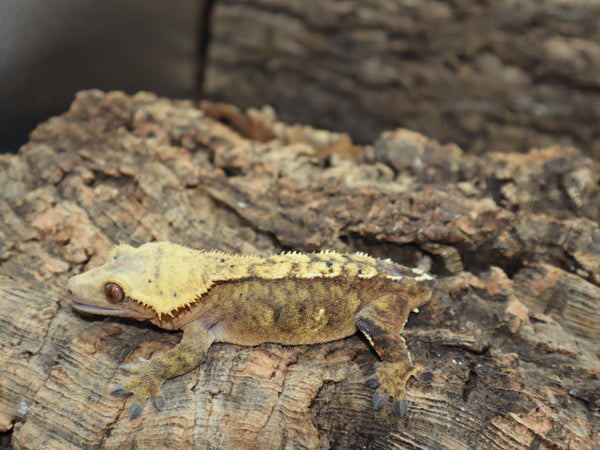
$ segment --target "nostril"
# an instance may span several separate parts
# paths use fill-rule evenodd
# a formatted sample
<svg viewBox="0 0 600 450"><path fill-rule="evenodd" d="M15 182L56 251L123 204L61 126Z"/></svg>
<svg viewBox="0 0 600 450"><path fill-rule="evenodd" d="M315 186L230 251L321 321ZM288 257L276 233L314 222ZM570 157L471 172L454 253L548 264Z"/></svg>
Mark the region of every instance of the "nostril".
<svg viewBox="0 0 600 450"><path fill-rule="evenodd" d="M71 289L67 289L68 294L71 295L73 294Z"/></svg>

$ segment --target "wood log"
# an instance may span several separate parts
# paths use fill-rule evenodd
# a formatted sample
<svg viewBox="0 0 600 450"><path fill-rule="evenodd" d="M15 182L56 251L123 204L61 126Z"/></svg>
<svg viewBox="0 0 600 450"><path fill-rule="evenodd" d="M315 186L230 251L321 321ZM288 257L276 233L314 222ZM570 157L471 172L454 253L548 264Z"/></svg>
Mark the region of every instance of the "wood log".
<svg viewBox="0 0 600 450"><path fill-rule="evenodd" d="M599 286L600 282L600 165L573 148L558 145L523 153L490 153L477 157L404 128L383 133L370 145L355 147L346 135L281 123L272 109L241 111L229 106L166 100L144 92L131 97L119 92L80 92L68 112L39 125L17 155L0 155L0 425L1 443L21 449L156 447L235 448L593 448L600 440ZM147 324L111 318L85 317L71 310L64 286L68 277L101 263L114 242L136 244L165 239L197 248L259 254L288 250L362 251L412 266L429 267L439 282L432 300L409 318L405 333L413 359L435 375L431 384L408 382L410 412L402 419L389 408L373 411L372 390L363 383L378 358L360 335L321 345L287 347L271 343L251 348L225 344L212 345L205 365L164 384L165 408L159 412L147 405L140 418L130 422L126 414L131 399L108 394L123 377L117 368L122 364L165 351L178 343L180 332L166 332Z"/></svg>
<svg viewBox="0 0 600 450"><path fill-rule="evenodd" d="M205 94L216 100L230 102L243 107L273 105L284 120L348 132L356 142L371 143L383 131L401 126L421 132L442 142L455 142L470 153L497 151L527 151L532 147L545 147L558 143L565 146L574 145L596 157L600 156L600 141L598 134L600 91L600 3L583 0L513 1L488 1L464 0L450 2L399 0L302 1L276 0L233 1L222 0L215 3L205 70Z"/></svg>

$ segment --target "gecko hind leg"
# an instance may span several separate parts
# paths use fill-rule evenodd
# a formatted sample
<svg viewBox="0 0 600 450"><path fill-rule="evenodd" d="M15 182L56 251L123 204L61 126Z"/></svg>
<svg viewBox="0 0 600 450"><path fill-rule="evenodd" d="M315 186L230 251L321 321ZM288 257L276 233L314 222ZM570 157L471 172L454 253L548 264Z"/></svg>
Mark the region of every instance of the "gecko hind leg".
<svg viewBox="0 0 600 450"><path fill-rule="evenodd" d="M433 375L429 373L420 373L418 368L414 367L403 337L399 333L402 329L410 312L406 301L398 294L389 294L378 299L365 308L359 311L356 318L356 325L367 338L382 361L375 364L375 373L365 380L365 384L373 388L377 388L373 396L373 404L375 411L384 408L392 398L392 408L400 417L404 417L408 411L408 404L405 387L408 379L412 376L423 382L429 382L433 379Z"/></svg>

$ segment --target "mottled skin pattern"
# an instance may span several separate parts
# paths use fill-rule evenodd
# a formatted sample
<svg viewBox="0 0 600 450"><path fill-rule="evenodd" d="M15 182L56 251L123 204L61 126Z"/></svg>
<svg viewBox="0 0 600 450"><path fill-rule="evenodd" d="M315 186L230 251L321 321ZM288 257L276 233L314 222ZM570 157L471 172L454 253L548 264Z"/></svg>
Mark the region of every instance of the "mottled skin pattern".
<svg viewBox="0 0 600 450"><path fill-rule="evenodd" d="M121 370L130 377L116 386L112 393L119 396L132 391L135 397L130 409L130 418L138 417L149 397L159 410L164 404L160 389L165 380L187 373L202 363L212 342L218 341L251 346L269 342L293 345L322 343L344 338L360 330L367 338L381 359L366 382L371 387L378 387L373 397L374 409L384 408L391 396L393 409L401 416L406 415L405 385L409 377L416 373L401 333L410 312L429 301L435 280L423 272L363 254L342 254L327 252L309 254L287 253L265 257L240 256L193 250L170 243L149 243L138 248L122 245L113 249L104 265L71 278L67 285L73 307L82 312L147 320L164 329L180 329L184 331L181 342L163 355L149 361L139 357L137 364L125 364Z"/></svg>

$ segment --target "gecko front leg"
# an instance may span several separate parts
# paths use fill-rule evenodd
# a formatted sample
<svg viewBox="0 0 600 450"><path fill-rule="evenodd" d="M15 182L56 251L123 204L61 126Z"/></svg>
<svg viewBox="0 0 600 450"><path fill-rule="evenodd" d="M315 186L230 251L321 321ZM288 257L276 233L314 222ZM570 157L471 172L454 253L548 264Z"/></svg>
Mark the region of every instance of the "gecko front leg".
<svg viewBox="0 0 600 450"><path fill-rule="evenodd" d="M130 392L134 394L134 398L129 410L130 421L137 418L141 413L147 400L151 397L154 406L160 410L164 405L164 400L161 394L161 386L168 379L188 373L202 363L206 358L207 351L212 341L205 327L198 322L192 322L183 327L183 335L179 344L162 355L149 360L140 357L137 364L131 363L121 366L121 369L129 378L117 384L110 393L113 395L120 396Z"/></svg>
<svg viewBox="0 0 600 450"><path fill-rule="evenodd" d="M393 409L400 417L404 417L408 411L408 403L405 397L405 386L410 376L417 376L418 370L413 366L412 361L404 340L400 334L409 315L409 302L404 298L402 293L386 294L373 302L365 308L359 311L356 317L356 325L367 338L382 361L375 364L375 373L364 382L370 387L378 387L373 396L373 405L376 410L385 407L391 396ZM424 382L431 381L432 374L423 374L418 380Z"/></svg>

